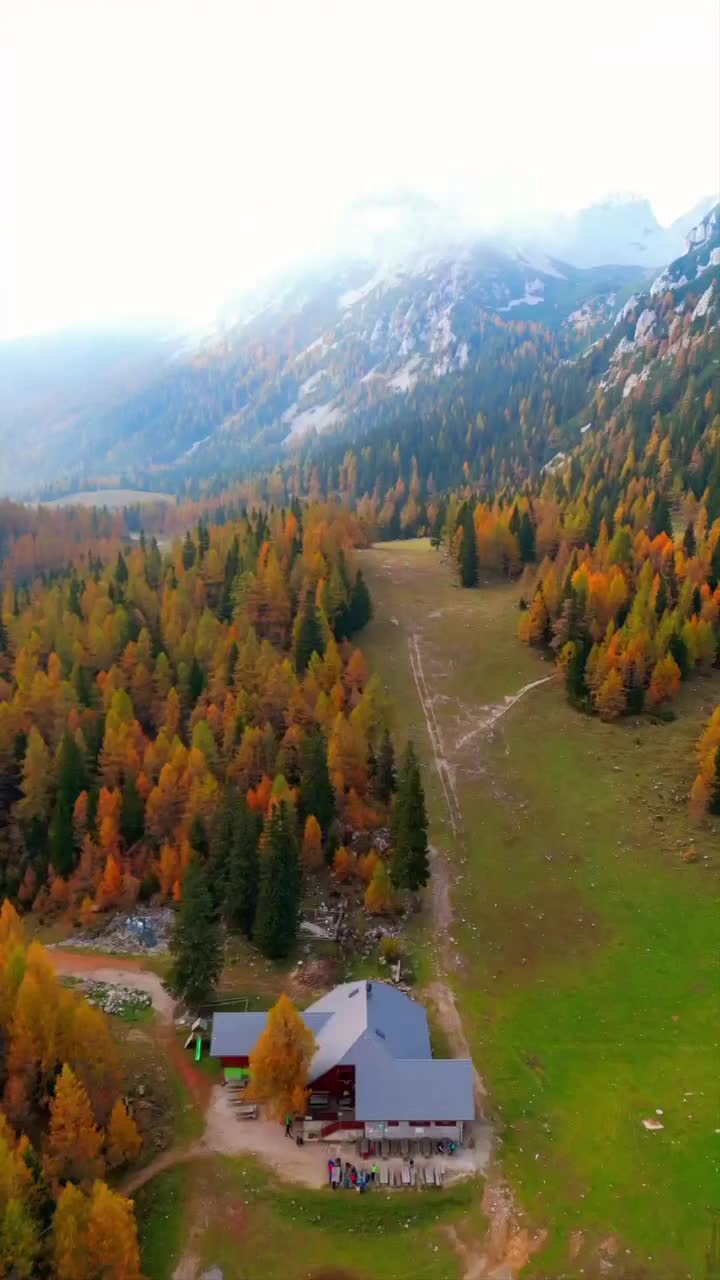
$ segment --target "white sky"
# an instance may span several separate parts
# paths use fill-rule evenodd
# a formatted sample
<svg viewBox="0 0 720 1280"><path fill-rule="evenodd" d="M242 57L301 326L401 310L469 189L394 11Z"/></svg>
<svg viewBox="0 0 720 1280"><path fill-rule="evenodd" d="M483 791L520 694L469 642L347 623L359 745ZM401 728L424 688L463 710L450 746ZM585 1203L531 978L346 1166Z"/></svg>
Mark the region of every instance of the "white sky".
<svg viewBox="0 0 720 1280"><path fill-rule="evenodd" d="M573 210L612 190L627 189L649 196L661 222L668 222L718 186L720 146L720 4L714 0L432 0L77 0L0 0L0 338L83 323L163 315L198 318L225 292L305 253L322 251L340 206L370 191L407 187L472 206L481 225L543 209Z"/></svg>

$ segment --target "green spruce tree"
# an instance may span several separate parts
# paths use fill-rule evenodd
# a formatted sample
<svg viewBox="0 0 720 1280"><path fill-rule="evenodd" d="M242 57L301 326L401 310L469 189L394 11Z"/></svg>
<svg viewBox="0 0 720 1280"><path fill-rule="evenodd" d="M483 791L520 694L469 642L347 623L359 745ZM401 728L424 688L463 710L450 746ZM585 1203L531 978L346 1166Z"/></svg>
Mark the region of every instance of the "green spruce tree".
<svg viewBox="0 0 720 1280"><path fill-rule="evenodd" d="M470 504L466 503L463 509L461 518L462 538L460 553L460 583L465 588L472 588L478 585L478 567L476 535L473 510Z"/></svg>
<svg viewBox="0 0 720 1280"><path fill-rule="evenodd" d="M335 797L329 774L327 759L327 744L324 736L320 730L306 734L301 747L301 762L300 785L302 814L304 818L313 813L320 825L325 837L335 817Z"/></svg>
<svg viewBox="0 0 720 1280"><path fill-rule="evenodd" d="M76 845L72 819L73 812L65 795L59 792L55 805L48 833L51 862L58 875L66 877L72 873L76 862Z"/></svg>
<svg viewBox="0 0 720 1280"><path fill-rule="evenodd" d="M48 833L50 855L53 866L59 875L66 876L72 873L77 861L77 851L72 819L75 802L80 793L88 787L88 776L85 761L76 741L70 731L66 729L61 743L58 764L58 779L56 799Z"/></svg>
<svg viewBox="0 0 720 1280"><path fill-rule="evenodd" d="M135 776L132 772L128 772L123 782L120 821L120 829L125 843L128 848L140 840L144 833L144 804L138 789Z"/></svg>
<svg viewBox="0 0 720 1280"><path fill-rule="evenodd" d="M222 794L212 825L209 842L206 837L205 854L207 860L208 884L211 897L217 909L221 909L226 895L231 850L233 845L241 800L239 792L233 785L227 785Z"/></svg>
<svg viewBox="0 0 720 1280"><path fill-rule="evenodd" d="M432 525L430 535L430 542L434 549L439 549L442 543L444 529L447 516L446 502L442 501L438 505L437 510Z"/></svg>
<svg viewBox="0 0 720 1280"><path fill-rule="evenodd" d="M189 530L186 533L182 549L182 563L186 571L191 569L195 563L197 553L194 541Z"/></svg>
<svg viewBox="0 0 720 1280"><path fill-rule="evenodd" d="M520 557L523 564L534 562L536 555L535 527L527 511L524 511L520 519L518 533L517 535L520 553Z"/></svg>
<svg viewBox="0 0 720 1280"><path fill-rule="evenodd" d="M117 586L122 590L126 584L129 576L127 564L121 552L119 550L117 557L115 571L114 575Z"/></svg>
<svg viewBox="0 0 720 1280"><path fill-rule="evenodd" d="M346 635L350 635L364 628L371 619L372 615L372 604L370 594L362 574L358 569L352 589L348 608L347 627Z"/></svg>
<svg viewBox="0 0 720 1280"><path fill-rule="evenodd" d="M203 690L205 683L205 678L203 670L196 656L193 655L189 670L188 681L188 692L191 704L194 705L199 698Z"/></svg>
<svg viewBox="0 0 720 1280"><path fill-rule="evenodd" d="M81 791L86 790L89 784L88 771L84 757L72 733L66 729L61 744L58 768L58 792L64 793L72 808Z"/></svg>
<svg viewBox="0 0 720 1280"><path fill-rule="evenodd" d="M408 742L399 775L392 824L393 852L391 862L391 878L396 888L416 892L428 883L430 873L425 802L419 766L412 743Z"/></svg>
<svg viewBox="0 0 720 1280"><path fill-rule="evenodd" d="M716 815L720 814L720 748L717 748L715 754L714 769L709 807L710 812Z"/></svg>
<svg viewBox="0 0 720 1280"><path fill-rule="evenodd" d="M567 697L571 704L579 708L588 705L590 693L586 680L585 672L587 660L589 653L589 644L582 637L572 642L573 650L565 668L565 681Z"/></svg>
<svg viewBox="0 0 720 1280"><path fill-rule="evenodd" d="M171 986L192 1008L212 995L223 966L223 950L222 931L209 891L205 872L195 855L189 864L182 886L182 899L170 944L173 962L170 978Z"/></svg>
<svg viewBox="0 0 720 1280"><path fill-rule="evenodd" d="M395 790L397 781L394 748L390 732L386 729L383 734L377 759L374 792L378 800L385 804L388 804Z"/></svg>
<svg viewBox="0 0 720 1280"><path fill-rule="evenodd" d="M301 876L295 829L295 818L283 800L273 808L268 827L266 844L261 862L257 907L253 935L256 945L268 958L277 959L287 956L295 942L298 932L301 885Z"/></svg>
<svg viewBox="0 0 720 1280"><path fill-rule="evenodd" d="M227 927L232 931L239 931L249 938L252 934L257 906L259 867L258 849L261 825L258 815L248 808L245 798L241 797L236 811L232 846L230 852L226 890L223 909Z"/></svg>
<svg viewBox="0 0 720 1280"><path fill-rule="evenodd" d="M304 673L313 654L317 653L321 658L325 654L325 637L318 612L312 592L308 591L303 607L297 631L295 646L295 664L298 674Z"/></svg>

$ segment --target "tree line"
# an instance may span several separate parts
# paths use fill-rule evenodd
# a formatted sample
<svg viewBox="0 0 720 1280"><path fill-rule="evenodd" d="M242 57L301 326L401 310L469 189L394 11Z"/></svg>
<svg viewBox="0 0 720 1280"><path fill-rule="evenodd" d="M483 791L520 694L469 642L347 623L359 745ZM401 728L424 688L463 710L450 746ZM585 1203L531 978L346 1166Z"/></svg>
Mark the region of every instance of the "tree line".
<svg viewBox="0 0 720 1280"><path fill-rule="evenodd" d="M122 1098L123 1074L105 1014L60 983L44 949L37 942L27 943L19 916L6 898L0 910L0 1155L0 1274L27 1280L142 1280L133 1203L109 1187L104 1176L136 1159L143 1143Z"/></svg>
<svg viewBox="0 0 720 1280"><path fill-rule="evenodd" d="M412 749L401 763L397 802L394 747L387 729L387 698L351 638L371 616L371 600L360 569L350 572L348 556L363 536L355 516L339 506L294 506L249 512L222 526L201 522L166 553L144 536L83 574L76 565L58 579L5 589L0 621L0 876L4 892L21 906L46 914L61 912L92 926L98 912L147 900L184 903L186 884L211 905L198 913L208 927L241 931L271 956L288 954L296 932L303 873L331 866L340 881L363 875L367 910L391 910L398 893L424 884L428 871L407 856L408 831L400 825L389 856L354 857L349 848L354 832L373 830L401 811L406 785L422 789Z"/></svg>

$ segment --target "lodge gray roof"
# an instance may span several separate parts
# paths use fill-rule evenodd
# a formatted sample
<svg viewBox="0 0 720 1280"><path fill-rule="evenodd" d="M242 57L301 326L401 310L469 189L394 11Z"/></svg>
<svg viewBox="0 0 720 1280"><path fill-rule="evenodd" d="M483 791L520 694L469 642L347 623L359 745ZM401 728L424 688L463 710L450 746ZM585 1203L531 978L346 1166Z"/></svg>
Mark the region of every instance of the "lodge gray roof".
<svg viewBox="0 0 720 1280"><path fill-rule="evenodd" d="M406 1058L431 1058L431 1050L426 1011L422 1006L394 987L382 982L361 980L340 985L312 1005L308 1011L329 1014L329 1020L317 1038L318 1048L311 1067L311 1078L317 1078L340 1063L354 1061L351 1052L361 1037L369 1036L379 1042L391 1056Z"/></svg>
<svg viewBox="0 0 720 1280"><path fill-rule="evenodd" d="M393 1059L386 1061L378 1071L362 1070L356 1073L355 1116L357 1120L382 1122L392 1119L402 1121L468 1121L474 1118L473 1068L470 1060Z"/></svg>
<svg viewBox="0 0 720 1280"><path fill-rule="evenodd" d="M427 1015L423 1007L395 987L383 982L363 980L338 986L307 1009L301 1016L314 1033L317 1047L310 1069L310 1081L315 1082L339 1064L355 1066L355 1113L358 1120L372 1121L403 1120L471 1120L474 1116L473 1071L470 1060L432 1059ZM214 1015L210 1055L224 1057L249 1056L267 1023L267 1013L219 1013Z"/></svg>

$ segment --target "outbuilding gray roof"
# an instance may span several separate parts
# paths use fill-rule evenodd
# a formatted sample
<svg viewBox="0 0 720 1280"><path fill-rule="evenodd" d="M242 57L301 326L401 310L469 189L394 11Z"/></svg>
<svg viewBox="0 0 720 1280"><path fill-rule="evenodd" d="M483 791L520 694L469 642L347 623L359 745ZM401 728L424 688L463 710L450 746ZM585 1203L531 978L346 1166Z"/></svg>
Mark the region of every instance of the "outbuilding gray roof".
<svg viewBox="0 0 720 1280"><path fill-rule="evenodd" d="M251 1053L267 1024L268 1012L257 1012L237 1013L227 1012L213 1014L210 1055L220 1057L244 1057ZM315 1014L308 1011L301 1016L316 1036L328 1020L329 1014Z"/></svg>

